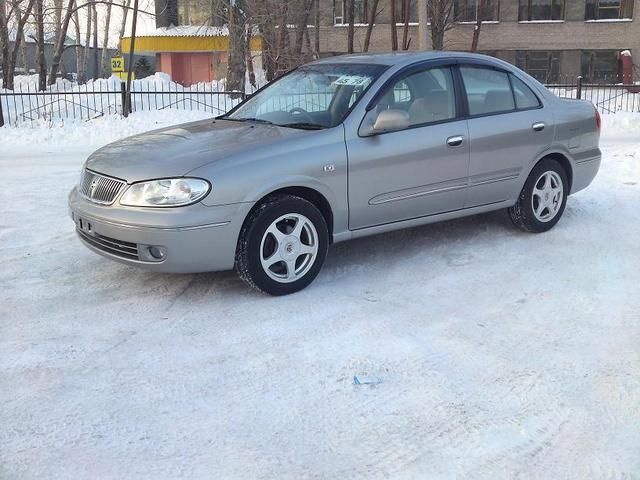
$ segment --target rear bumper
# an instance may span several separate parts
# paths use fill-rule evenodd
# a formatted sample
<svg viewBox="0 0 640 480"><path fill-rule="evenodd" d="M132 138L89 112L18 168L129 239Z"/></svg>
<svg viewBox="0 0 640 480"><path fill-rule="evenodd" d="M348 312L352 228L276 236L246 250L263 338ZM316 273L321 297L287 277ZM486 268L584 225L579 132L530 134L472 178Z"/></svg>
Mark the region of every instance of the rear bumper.
<svg viewBox="0 0 640 480"><path fill-rule="evenodd" d="M601 155L598 149L598 154L593 156L576 160L574 164L571 194L575 193L589 186L597 174L599 170L601 162Z"/></svg>
<svg viewBox="0 0 640 480"><path fill-rule="evenodd" d="M199 204L173 209L136 209L114 206L100 206L86 200L80 196L74 188L69 195L69 208L79 238L86 247L105 257L126 264L157 272L188 273L226 270L233 269L238 235L246 214L251 209L251 204L238 204L210 207ZM154 258L150 250L153 246L164 252L161 259Z"/></svg>

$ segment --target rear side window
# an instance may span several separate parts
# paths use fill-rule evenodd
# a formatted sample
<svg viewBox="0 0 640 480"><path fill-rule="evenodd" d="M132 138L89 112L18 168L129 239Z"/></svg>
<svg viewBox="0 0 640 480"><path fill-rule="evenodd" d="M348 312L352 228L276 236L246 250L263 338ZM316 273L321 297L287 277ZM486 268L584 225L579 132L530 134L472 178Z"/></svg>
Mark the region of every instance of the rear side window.
<svg viewBox="0 0 640 480"><path fill-rule="evenodd" d="M468 101L470 115L479 115L511 111L515 110L514 100L509 81L508 74L504 72L486 68L470 67L461 67L460 70L464 84Z"/></svg>
<svg viewBox="0 0 640 480"><path fill-rule="evenodd" d="M530 88L522 81L516 77L512 75L510 75L516 102L517 109L523 109L536 108L540 106L539 100Z"/></svg>

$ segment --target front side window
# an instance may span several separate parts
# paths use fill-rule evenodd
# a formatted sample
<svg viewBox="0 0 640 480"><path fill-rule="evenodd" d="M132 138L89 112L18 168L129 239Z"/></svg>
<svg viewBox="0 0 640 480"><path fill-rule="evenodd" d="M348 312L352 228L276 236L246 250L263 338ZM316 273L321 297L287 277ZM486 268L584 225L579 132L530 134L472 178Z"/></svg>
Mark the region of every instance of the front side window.
<svg viewBox="0 0 640 480"><path fill-rule="evenodd" d="M586 3L585 16L585 20L600 20L623 19L632 19L634 0L587 0Z"/></svg>
<svg viewBox="0 0 640 480"><path fill-rule="evenodd" d="M361 97L366 90L387 67L373 64L337 64L321 64L304 66L274 81L222 118L238 121L256 121L294 128L318 129L336 126L344 119L351 108Z"/></svg>
<svg viewBox="0 0 640 480"><path fill-rule="evenodd" d="M519 21L539 21L560 20L564 20L565 6L565 0L519 0Z"/></svg>
<svg viewBox="0 0 640 480"><path fill-rule="evenodd" d="M433 68L412 73L398 79L379 99L375 108L378 113L384 110L401 110L408 114L410 126L443 121L456 118L455 95L451 70L447 67L441 68Z"/></svg>
<svg viewBox="0 0 640 480"><path fill-rule="evenodd" d="M472 67L461 67L460 72L462 76L466 92L469 110L469 115L482 115L515 110L515 103L507 73L500 71L486 68Z"/></svg>
<svg viewBox="0 0 640 480"><path fill-rule="evenodd" d="M561 52L557 51L542 51L530 50L528 51L517 51L516 56L516 66L535 78L542 83L550 83L557 82L559 78L559 69Z"/></svg>
<svg viewBox="0 0 640 480"><path fill-rule="evenodd" d="M481 0L455 0L454 7L454 17L456 22L476 22L479 17L483 21L499 21L499 0L485 0L484 2Z"/></svg>

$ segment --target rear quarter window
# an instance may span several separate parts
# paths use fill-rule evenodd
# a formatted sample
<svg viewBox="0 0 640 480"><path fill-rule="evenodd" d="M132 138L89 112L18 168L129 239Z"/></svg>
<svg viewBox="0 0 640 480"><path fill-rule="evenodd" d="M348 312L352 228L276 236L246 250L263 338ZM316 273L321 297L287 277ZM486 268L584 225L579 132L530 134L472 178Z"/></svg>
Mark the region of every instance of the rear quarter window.
<svg viewBox="0 0 640 480"><path fill-rule="evenodd" d="M529 87L522 81L513 75L510 75L517 107L519 109L525 109L536 108L540 106L540 103L537 97Z"/></svg>

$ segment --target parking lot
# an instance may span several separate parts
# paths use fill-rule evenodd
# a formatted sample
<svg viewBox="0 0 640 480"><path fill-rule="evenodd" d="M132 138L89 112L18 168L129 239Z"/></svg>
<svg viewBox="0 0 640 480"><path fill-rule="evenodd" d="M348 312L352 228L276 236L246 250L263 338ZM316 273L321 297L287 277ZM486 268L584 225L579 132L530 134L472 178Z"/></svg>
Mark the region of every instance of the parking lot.
<svg viewBox="0 0 640 480"><path fill-rule="evenodd" d="M553 230L543 235L524 234L512 227L504 211L333 245L322 273L308 289L288 297L272 298L250 291L232 272L178 276L147 273L103 259L81 246L67 213L66 195L76 180L87 150L24 149L0 151L0 265L0 479L71 478L121 479L126 478L479 478L634 478L640 471L640 141L611 135L603 139L603 167L593 186L570 198L563 218ZM383 382L374 386L353 384L354 373L377 375Z"/></svg>

